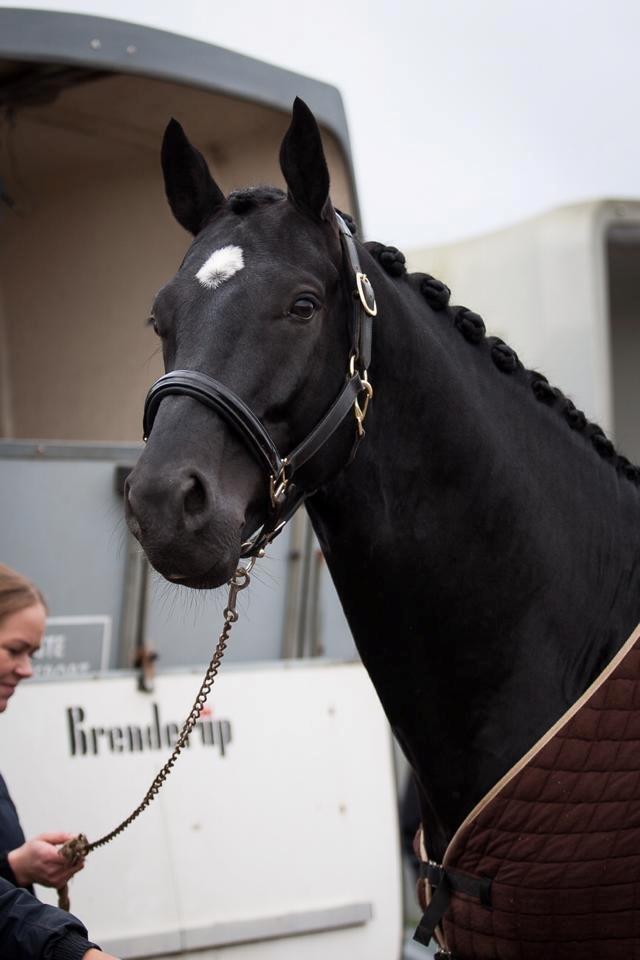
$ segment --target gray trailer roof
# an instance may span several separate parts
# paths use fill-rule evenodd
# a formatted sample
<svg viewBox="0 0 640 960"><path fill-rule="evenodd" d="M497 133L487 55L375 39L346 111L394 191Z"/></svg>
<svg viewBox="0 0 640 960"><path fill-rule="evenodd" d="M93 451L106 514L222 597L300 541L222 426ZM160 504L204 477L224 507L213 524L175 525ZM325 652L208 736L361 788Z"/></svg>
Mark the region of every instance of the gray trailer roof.
<svg viewBox="0 0 640 960"><path fill-rule="evenodd" d="M57 63L95 71L125 73L178 82L288 111L295 96L301 96L313 110L321 124L328 128L337 138L348 166L354 200L357 207L357 198L345 111L339 90L330 85L214 45L171 33L122 21L80 14L0 7L0 59L38 63Z"/></svg>

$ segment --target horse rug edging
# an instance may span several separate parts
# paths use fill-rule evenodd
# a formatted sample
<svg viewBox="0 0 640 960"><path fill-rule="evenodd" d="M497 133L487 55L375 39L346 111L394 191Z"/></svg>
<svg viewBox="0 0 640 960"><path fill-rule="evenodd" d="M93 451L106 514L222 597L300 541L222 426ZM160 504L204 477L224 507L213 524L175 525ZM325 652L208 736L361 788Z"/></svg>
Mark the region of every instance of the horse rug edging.
<svg viewBox="0 0 640 960"><path fill-rule="evenodd" d="M448 845L441 868L429 862L421 837L421 857L427 878L434 876L434 868L443 872L446 887L445 912L435 934L442 951L458 960L539 960L542 956L560 960L640 960L640 624L593 684L497 784L469 814ZM443 894L444 886L423 880L423 905Z"/></svg>

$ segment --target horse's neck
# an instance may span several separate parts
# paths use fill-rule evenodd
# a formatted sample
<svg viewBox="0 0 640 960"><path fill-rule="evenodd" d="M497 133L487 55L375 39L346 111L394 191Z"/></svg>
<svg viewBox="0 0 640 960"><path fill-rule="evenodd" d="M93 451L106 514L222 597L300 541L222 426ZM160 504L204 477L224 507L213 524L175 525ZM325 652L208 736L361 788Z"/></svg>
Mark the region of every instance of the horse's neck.
<svg viewBox="0 0 640 960"><path fill-rule="evenodd" d="M354 463L333 484L310 501L310 512L360 652L395 731L418 776L432 816L429 832L436 856L467 811L577 697L625 639L640 617L640 580L635 543L640 511L638 492L563 422L561 415L537 402L523 380L495 370L485 347L473 347L458 334L445 314L434 315L411 294L398 296L385 276L375 278L381 307L371 374L376 392L365 437Z"/></svg>

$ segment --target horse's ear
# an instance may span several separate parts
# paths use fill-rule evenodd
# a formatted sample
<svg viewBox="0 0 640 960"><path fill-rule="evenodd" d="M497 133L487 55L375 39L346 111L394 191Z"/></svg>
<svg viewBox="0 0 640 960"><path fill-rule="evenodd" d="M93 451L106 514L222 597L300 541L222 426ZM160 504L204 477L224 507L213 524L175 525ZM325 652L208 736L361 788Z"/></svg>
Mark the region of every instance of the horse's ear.
<svg viewBox="0 0 640 960"><path fill-rule="evenodd" d="M329 173L323 149L319 127L313 114L305 102L296 96L293 107L291 124L282 142L280 153L280 164L288 188L289 198L299 209L319 219L329 219L332 209L329 197Z"/></svg>
<svg viewBox="0 0 640 960"><path fill-rule="evenodd" d="M212 178L205 160L201 153L190 143L181 126L175 119L171 119L165 131L162 145L161 158L167 198L172 211L177 221L186 229L194 235L199 232L213 213L225 200L224 194Z"/></svg>

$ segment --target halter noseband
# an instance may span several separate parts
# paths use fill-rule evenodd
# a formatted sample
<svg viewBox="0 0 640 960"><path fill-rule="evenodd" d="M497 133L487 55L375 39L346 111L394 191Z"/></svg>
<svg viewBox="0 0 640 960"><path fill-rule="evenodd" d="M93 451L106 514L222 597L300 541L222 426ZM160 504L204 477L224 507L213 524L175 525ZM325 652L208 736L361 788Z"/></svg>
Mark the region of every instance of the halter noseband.
<svg viewBox="0 0 640 960"><path fill-rule="evenodd" d="M163 375L150 388L145 401L143 420L144 441L148 440L160 403L169 394L189 396L215 411L237 432L269 478L270 509L269 516L263 525L242 547L241 557L255 556L278 535L303 501L314 492L294 483L295 473L325 445L352 409L358 426L354 450L364 434L363 424L373 391L366 372L370 363L373 319L377 312L374 291L368 279L361 269L356 244L349 228L342 217L335 213L342 243L356 284L353 290L354 310L351 325L351 350L348 375L345 385L325 415L302 441L285 457L281 456L267 429L238 395L225 385L203 373L192 370L176 370ZM362 404L358 401L362 393L364 397Z"/></svg>

